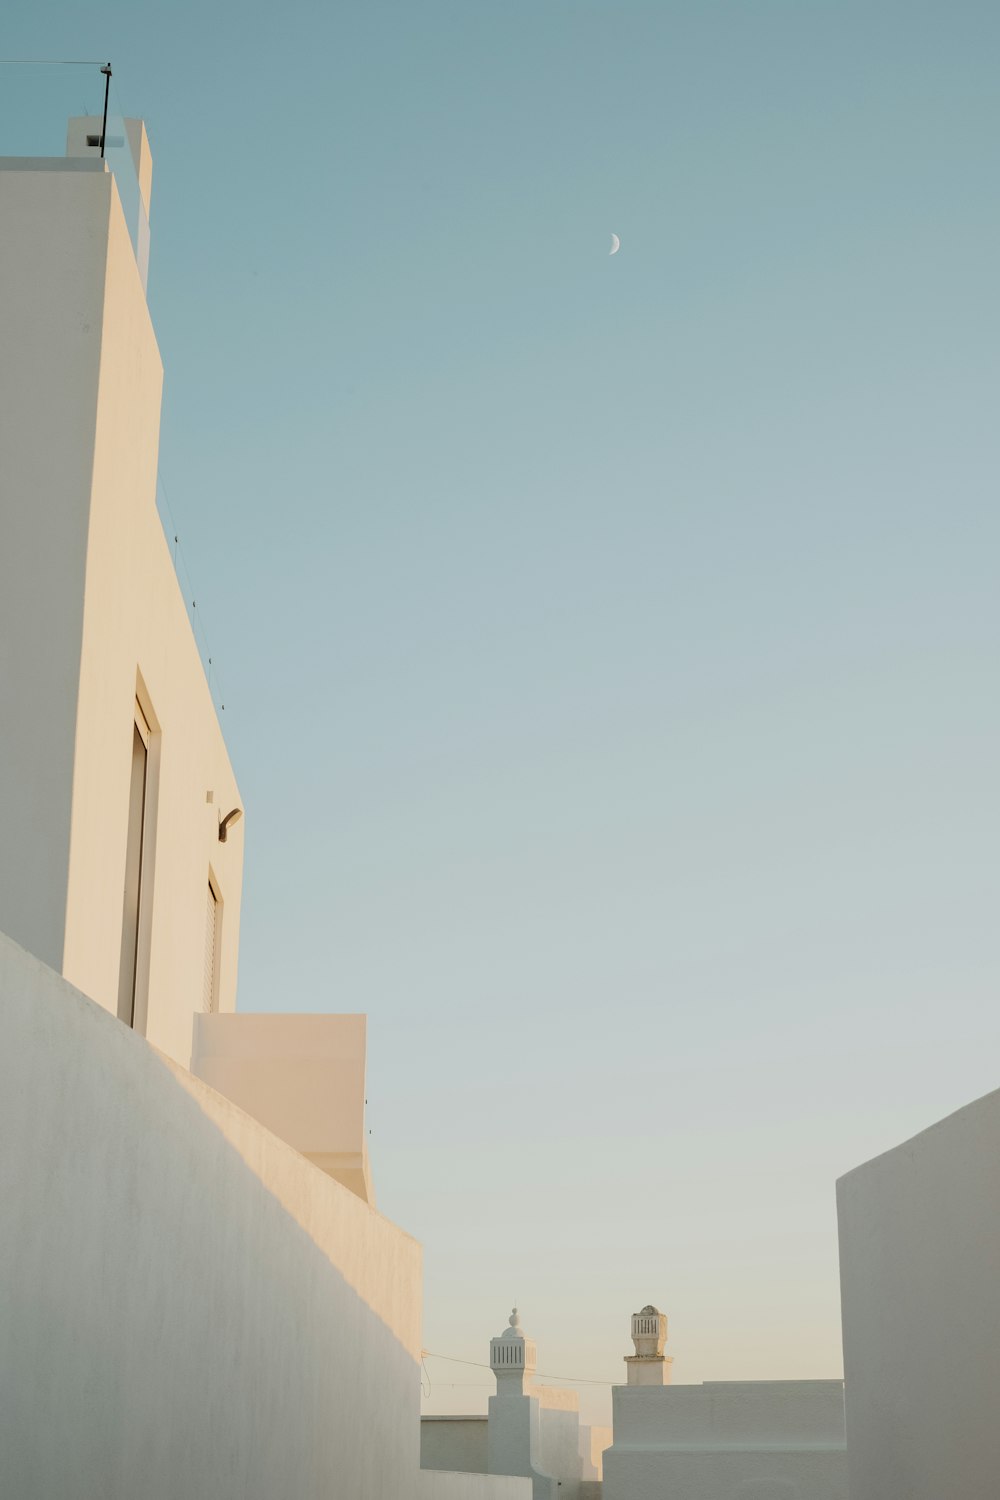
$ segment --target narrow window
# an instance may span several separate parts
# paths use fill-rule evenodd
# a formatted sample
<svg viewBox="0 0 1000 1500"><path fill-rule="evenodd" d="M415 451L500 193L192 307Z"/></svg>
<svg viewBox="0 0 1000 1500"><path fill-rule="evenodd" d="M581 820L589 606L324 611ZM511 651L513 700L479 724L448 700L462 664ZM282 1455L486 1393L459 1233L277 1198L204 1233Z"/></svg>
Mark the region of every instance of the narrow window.
<svg viewBox="0 0 1000 1500"><path fill-rule="evenodd" d="M210 878L207 887L207 910L205 939L202 1009L205 1013L213 1013L217 1007L217 993L220 903L218 896Z"/></svg>
<svg viewBox="0 0 1000 1500"><path fill-rule="evenodd" d="M135 1024L137 970L143 876L143 854L149 739L149 727L140 707L136 702L133 733L123 906L118 1005L118 1016L130 1026Z"/></svg>

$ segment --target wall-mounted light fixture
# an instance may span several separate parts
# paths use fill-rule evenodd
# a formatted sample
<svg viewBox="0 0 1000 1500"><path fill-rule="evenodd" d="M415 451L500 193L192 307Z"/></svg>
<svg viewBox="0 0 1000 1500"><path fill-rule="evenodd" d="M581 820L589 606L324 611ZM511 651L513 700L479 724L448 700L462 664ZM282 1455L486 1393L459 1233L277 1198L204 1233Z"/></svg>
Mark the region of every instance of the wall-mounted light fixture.
<svg viewBox="0 0 1000 1500"><path fill-rule="evenodd" d="M236 822L242 817L242 809L237 807L230 811L224 818L220 819L218 834L219 841L225 843L227 840L229 827Z"/></svg>

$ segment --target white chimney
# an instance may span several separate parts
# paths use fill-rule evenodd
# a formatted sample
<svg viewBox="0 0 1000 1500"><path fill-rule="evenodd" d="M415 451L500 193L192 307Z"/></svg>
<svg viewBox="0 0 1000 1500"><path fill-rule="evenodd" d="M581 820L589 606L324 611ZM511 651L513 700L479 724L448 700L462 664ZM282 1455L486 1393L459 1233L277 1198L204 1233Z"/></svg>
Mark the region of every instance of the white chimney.
<svg viewBox="0 0 1000 1500"><path fill-rule="evenodd" d="M508 1321L509 1325L500 1336L491 1339L490 1350L490 1364L497 1381L497 1395L525 1395L525 1379L533 1376L537 1367L537 1352L535 1342L524 1335L520 1323L518 1311L515 1306Z"/></svg>
<svg viewBox="0 0 1000 1500"><path fill-rule="evenodd" d="M631 1317L631 1335L636 1354L625 1357L627 1372L627 1385L632 1386L663 1386L669 1384L673 1356L665 1356L663 1351L667 1337L668 1318L654 1306L650 1304Z"/></svg>

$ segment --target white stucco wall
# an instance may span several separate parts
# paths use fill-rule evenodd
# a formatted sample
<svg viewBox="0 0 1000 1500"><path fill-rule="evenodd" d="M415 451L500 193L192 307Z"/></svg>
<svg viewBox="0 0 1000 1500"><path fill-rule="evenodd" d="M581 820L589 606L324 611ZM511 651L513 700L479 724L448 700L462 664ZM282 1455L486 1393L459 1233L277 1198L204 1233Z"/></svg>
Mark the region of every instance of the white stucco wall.
<svg viewBox="0 0 1000 1500"><path fill-rule="evenodd" d="M540 1401L537 1394L518 1394L498 1391L497 1395L489 1397L487 1435L488 1470L491 1474L524 1476L531 1480L533 1500L554 1500L557 1490L557 1480L541 1468L541 1416ZM579 1500L574 1491L572 1500Z"/></svg>
<svg viewBox="0 0 1000 1500"><path fill-rule="evenodd" d="M82 631L84 575L104 297L104 269L111 178L85 170L36 171L4 170L0 161L0 499L3 517L0 550L0 873L0 927L56 968L62 963L69 859L72 769Z"/></svg>
<svg viewBox="0 0 1000 1500"><path fill-rule="evenodd" d="M370 1204L375 1202L366 1146L365 1113L366 1017L360 1014L215 1014L195 1016L191 1067L193 1072Z"/></svg>
<svg viewBox="0 0 1000 1500"><path fill-rule="evenodd" d="M407 1492L419 1500L532 1500L531 1480L512 1477L422 1470L414 1488Z"/></svg>
<svg viewBox="0 0 1000 1500"><path fill-rule="evenodd" d="M524 1476L532 1480L534 1500L548 1500L558 1494L561 1500L581 1500L581 1481L600 1477L600 1456L606 1443L601 1441L595 1452L591 1429L581 1426L579 1418L579 1394L575 1391L525 1381L523 1394L507 1385L500 1374L497 1394L489 1398L488 1415L423 1416L421 1422L421 1465L428 1469ZM602 1430L610 1443L610 1431Z"/></svg>
<svg viewBox="0 0 1000 1500"><path fill-rule="evenodd" d="M22 1500L327 1500L394 1500L419 1492L420 1251L413 1241L377 1213L14 944L0 936L0 1205L0 1493Z"/></svg>
<svg viewBox="0 0 1000 1500"><path fill-rule="evenodd" d="M493 1435L493 1463L509 1464L513 1470L525 1473L532 1463L526 1446L531 1440L533 1410L535 1427L535 1467L557 1481L554 1491L568 1500L577 1500L581 1478L600 1478L603 1450L611 1441L610 1429L591 1429L579 1423L579 1394L559 1388L532 1385L530 1407L528 1397L493 1398L489 1409L498 1426ZM476 1415L434 1416L421 1418L421 1463L423 1467L486 1474L490 1463L489 1417ZM502 1443L500 1427L505 1429L507 1441ZM513 1404L499 1407L499 1400Z"/></svg>
<svg viewBox="0 0 1000 1500"><path fill-rule="evenodd" d="M0 828L0 930L8 932L107 1009L116 1011L134 709L138 694L153 728L140 967L148 977L137 1023L157 1046L185 1065L190 1057L192 1015L201 1005L209 873L222 896L217 1008L230 1011L235 1005L244 826L241 821L220 845L217 819L241 802L157 513L155 491L162 370L146 302L113 177L76 161L0 170L0 331L6 355L0 363L0 491L4 506L4 544L0 549Z"/></svg>
<svg viewBox="0 0 1000 1500"><path fill-rule="evenodd" d="M580 1429L580 1451L582 1466L582 1476L584 1480L601 1479L603 1471L603 1456L606 1449L612 1444L612 1428L582 1425Z"/></svg>
<svg viewBox="0 0 1000 1500"><path fill-rule="evenodd" d="M486 1416L469 1415L441 1416L421 1417L421 1467L430 1469L483 1474L488 1473L488 1421Z"/></svg>
<svg viewBox="0 0 1000 1500"><path fill-rule="evenodd" d="M1000 1492L1000 1424L997 1420L997 1393L1000 1388L1000 1090L974 1102L900 1146L849 1173L838 1184L842 1298L851 1500L994 1500Z"/></svg>
<svg viewBox="0 0 1000 1500"><path fill-rule="evenodd" d="M844 1424L843 1383L838 1381L707 1383L701 1386L619 1387L613 1388L613 1445L604 1453L603 1500L662 1500L665 1495L683 1496L683 1500L848 1500L848 1487Z"/></svg>
<svg viewBox="0 0 1000 1500"><path fill-rule="evenodd" d="M554 1492L563 1500L577 1500L583 1469L579 1412L579 1396L577 1392L555 1387L534 1385L533 1392L539 1399L539 1466L544 1473L561 1482Z"/></svg>

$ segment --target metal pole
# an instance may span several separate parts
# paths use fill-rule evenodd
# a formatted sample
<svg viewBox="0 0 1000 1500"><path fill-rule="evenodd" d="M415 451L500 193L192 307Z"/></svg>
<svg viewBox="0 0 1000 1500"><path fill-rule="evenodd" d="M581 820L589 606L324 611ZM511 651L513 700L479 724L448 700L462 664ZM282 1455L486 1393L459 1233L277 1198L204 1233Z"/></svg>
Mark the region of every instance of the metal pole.
<svg viewBox="0 0 1000 1500"><path fill-rule="evenodd" d="M110 63L101 67L100 72L105 75L106 80L100 151L102 161L105 156L105 142L110 82L112 74L112 69Z"/></svg>

